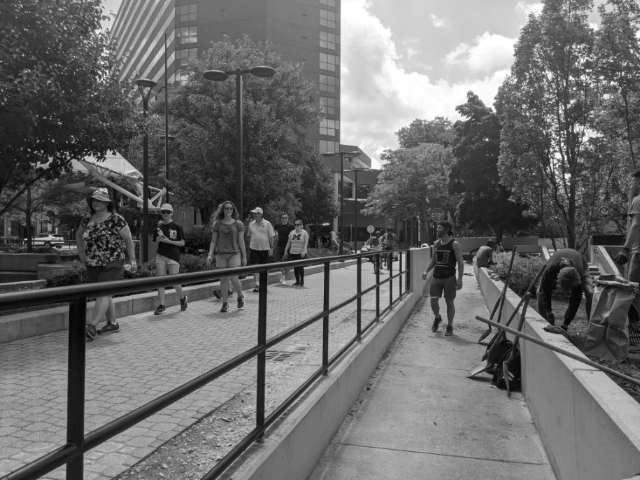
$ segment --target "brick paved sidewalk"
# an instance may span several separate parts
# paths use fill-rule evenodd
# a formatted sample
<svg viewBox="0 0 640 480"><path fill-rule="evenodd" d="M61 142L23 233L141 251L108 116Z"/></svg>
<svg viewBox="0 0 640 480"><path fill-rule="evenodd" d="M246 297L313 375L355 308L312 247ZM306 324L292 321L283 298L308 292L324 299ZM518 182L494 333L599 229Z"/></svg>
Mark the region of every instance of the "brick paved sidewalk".
<svg viewBox="0 0 640 480"><path fill-rule="evenodd" d="M192 302L186 312L180 312L178 307L171 308L161 316L154 316L151 312L120 318L121 332L104 336L87 345L86 420L85 429L89 432L218 365L256 344L258 295L245 290L246 308L240 312L235 309L235 295L231 300L229 313L219 313L221 304L215 299ZM0 345L0 477L65 443L66 414L67 330ZM110 479L124 470L240 392L255 385L255 362L251 361L87 453L85 463L85 479ZM304 290L272 284L268 290L268 336L274 335L322 310L323 276L307 275ZM267 370L272 381L277 381L278 368L291 368L277 362L282 358L291 358L299 353L309 371L320 365L321 337L321 321L270 350ZM331 316L330 356L355 335L355 302ZM356 265L344 268L331 271L331 305L335 305L356 293ZM363 299L363 325L374 318L375 298L373 291ZM371 263L363 263L362 287L367 289L375 280ZM381 290L381 309L388 304L389 294L386 284ZM64 469L60 468L43 478L64 478ZM310 365L308 360L315 349L317 364ZM396 278L393 289L397 298L399 284Z"/></svg>

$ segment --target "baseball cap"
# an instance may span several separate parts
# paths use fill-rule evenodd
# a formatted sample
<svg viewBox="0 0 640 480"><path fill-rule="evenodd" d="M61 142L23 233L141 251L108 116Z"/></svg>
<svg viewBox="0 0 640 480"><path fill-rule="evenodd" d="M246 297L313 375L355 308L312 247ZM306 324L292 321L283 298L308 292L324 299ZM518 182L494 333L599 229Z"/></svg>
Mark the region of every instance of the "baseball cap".
<svg viewBox="0 0 640 480"><path fill-rule="evenodd" d="M91 198L100 201L110 203L111 199L108 191L107 188L103 187L99 187L92 192Z"/></svg>
<svg viewBox="0 0 640 480"><path fill-rule="evenodd" d="M256 213L263 214L263 209L260 207L256 207L252 210L251 211L252 213Z"/></svg>
<svg viewBox="0 0 640 480"><path fill-rule="evenodd" d="M160 211L168 211L173 212L173 210L172 205L168 203L161 204Z"/></svg>

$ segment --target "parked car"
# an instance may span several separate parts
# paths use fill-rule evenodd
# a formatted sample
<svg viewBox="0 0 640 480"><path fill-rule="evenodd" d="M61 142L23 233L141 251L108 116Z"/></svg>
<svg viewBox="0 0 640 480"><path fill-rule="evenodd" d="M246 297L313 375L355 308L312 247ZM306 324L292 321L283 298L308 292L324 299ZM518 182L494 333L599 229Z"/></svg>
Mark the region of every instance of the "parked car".
<svg viewBox="0 0 640 480"><path fill-rule="evenodd" d="M60 247L64 245L65 241L63 237L51 234L47 234L43 235L37 235L32 238L32 245L35 247L41 246L46 247ZM26 237L24 240L25 244L28 241Z"/></svg>

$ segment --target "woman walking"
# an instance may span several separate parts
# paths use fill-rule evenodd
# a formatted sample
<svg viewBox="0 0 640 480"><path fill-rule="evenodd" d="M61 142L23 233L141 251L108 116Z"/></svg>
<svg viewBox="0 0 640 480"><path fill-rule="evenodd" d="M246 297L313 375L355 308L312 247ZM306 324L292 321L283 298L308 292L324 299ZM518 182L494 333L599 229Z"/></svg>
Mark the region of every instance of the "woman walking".
<svg viewBox="0 0 640 480"><path fill-rule="evenodd" d="M124 276L124 260L128 257L132 270L136 269L135 251L129 226L123 217L113 211L113 204L106 188L97 188L88 200L91 215L82 219L76 234L76 240L80 261L86 265L88 282L97 282L119 280ZM87 341L93 341L97 333L116 332L120 329L115 317L115 310L112 297L98 297L95 301L92 317L87 319L86 332ZM106 316L107 324L98 332L96 328L99 323Z"/></svg>
<svg viewBox="0 0 640 480"><path fill-rule="evenodd" d="M214 221L212 227L212 236L207 261L208 265L212 263L214 254L216 268L228 268L246 265L246 252L244 236L245 226L239 219L239 213L232 201L225 201L219 205L214 215ZM244 305L244 298L241 285L237 276L223 277L220 281L220 287L222 299L222 307L220 311L224 313L228 311L229 281L232 283L237 293L237 308L241 309Z"/></svg>
<svg viewBox="0 0 640 480"><path fill-rule="evenodd" d="M297 260L306 258L309 238L307 231L303 229L303 221L298 219L294 223L295 229L289 233L289 238L284 253L284 257L293 260ZM294 282L293 287L304 287L304 266L294 267L295 284Z"/></svg>

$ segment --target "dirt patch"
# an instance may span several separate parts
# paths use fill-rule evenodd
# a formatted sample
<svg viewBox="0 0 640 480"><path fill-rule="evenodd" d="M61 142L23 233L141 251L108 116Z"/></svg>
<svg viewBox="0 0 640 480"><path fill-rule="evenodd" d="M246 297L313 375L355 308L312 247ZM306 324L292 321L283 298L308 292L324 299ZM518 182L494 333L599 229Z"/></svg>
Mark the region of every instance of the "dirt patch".
<svg viewBox="0 0 640 480"><path fill-rule="evenodd" d="M569 327L568 336L570 340L582 352L588 327L587 317L583 302L576 316ZM594 357L587 355L591 360L595 361L629 376L640 379L640 355L634 354L621 363L603 362ZM612 375L607 374L611 379L633 397L636 401L640 402L640 386L631 383ZM556 318L556 323L561 322L564 317L564 313L568 305L568 300L554 298L552 302L553 311Z"/></svg>

